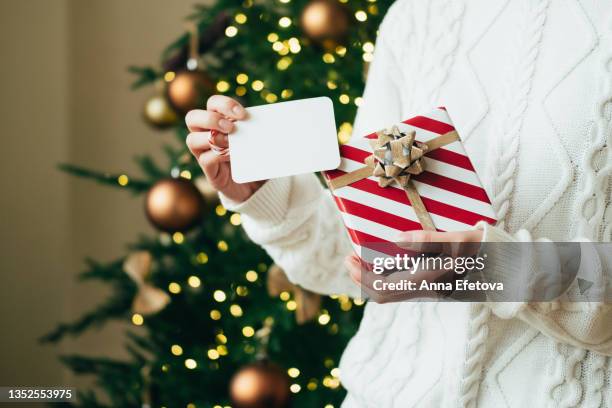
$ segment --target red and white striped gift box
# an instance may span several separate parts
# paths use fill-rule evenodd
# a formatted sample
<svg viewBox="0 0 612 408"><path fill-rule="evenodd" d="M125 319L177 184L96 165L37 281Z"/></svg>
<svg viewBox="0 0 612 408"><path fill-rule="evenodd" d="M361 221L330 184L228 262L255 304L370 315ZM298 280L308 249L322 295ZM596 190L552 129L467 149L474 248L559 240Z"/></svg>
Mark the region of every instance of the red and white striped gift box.
<svg viewBox="0 0 612 408"><path fill-rule="evenodd" d="M475 170L460 140L458 140L439 148L425 153L423 159L425 163L425 171L411 178L435 226L438 231L456 231L467 230L479 221L485 221L492 224L496 222L494 210ZM367 244L374 244L379 247L381 243L394 242L400 232L422 229L416 214L404 190L396 182L385 188L379 186L376 177L371 176L332 191L357 254L361 254L361 247ZM455 129L445 108L438 108L423 116L414 117L396 125L401 132L416 131L415 141L424 143ZM365 159L373 153L367 139L377 139L376 132L364 137L353 137L349 143L341 146L341 163L337 170L323 172L328 181L347 173L363 167Z"/></svg>

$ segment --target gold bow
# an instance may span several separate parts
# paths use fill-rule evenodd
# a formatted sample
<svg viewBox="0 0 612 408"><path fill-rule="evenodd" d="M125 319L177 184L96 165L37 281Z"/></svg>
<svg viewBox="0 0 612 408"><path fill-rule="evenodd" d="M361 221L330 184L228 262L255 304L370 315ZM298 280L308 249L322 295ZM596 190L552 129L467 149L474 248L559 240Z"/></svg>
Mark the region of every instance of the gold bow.
<svg viewBox="0 0 612 408"><path fill-rule="evenodd" d="M321 296L315 293L306 290L290 282L285 273L278 265L273 265L268 269L267 284L267 289L270 296L279 296L283 291L291 292L297 305L295 318L298 324L302 324L313 319L319 312L321 304Z"/></svg>
<svg viewBox="0 0 612 408"><path fill-rule="evenodd" d="M123 268L127 275L133 280L137 287L137 292L134 298L132 306L132 310L136 313L147 315L156 313L163 309L170 301L170 296L164 291L148 283L147 279L150 273L152 264L152 255L147 251L138 251L129 255L124 262Z"/></svg>
<svg viewBox="0 0 612 408"><path fill-rule="evenodd" d="M455 130L441 135L425 143L415 141L416 134L413 130L402 134L396 125L390 129L382 130L377 132L377 139L370 139L369 143L374 153L366 158L364 167L328 181L331 190L349 185L357 181L371 176L378 177L378 185L384 188L395 182L404 189L412 207L416 214L424 230L437 230L420 196L411 180L411 176L421 174L424 170L424 162L422 158L426 153L460 139Z"/></svg>

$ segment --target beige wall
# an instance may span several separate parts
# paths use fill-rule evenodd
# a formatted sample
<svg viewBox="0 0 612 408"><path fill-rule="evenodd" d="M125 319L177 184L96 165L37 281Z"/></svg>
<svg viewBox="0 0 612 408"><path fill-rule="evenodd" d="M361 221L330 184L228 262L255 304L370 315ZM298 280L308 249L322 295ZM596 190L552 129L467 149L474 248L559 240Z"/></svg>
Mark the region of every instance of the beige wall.
<svg viewBox="0 0 612 408"><path fill-rule="evenodd" d="M133 172L137 169L131 160L134 155L150 153L158 155L161 142L172 135L148 129L140 117L143 102L153 89L131 92L129 88L132 78L125 69L129 64L157 63L161 49L183 31L183 18L191 12L192 0L1 0L0 5L0 119L1 138L0 185L2 189L0 204L0 331L0 385L26 385L81 384L63 371L57 361L58 348L38 345L36 339L61 320L69 319L94 306L107 292L103 286L95 284L77 284L74 280L85 256L107 261L123 254L125 244L142 232L152 232L143 216L141 198L133 198L127 193L70 177L57 171L55 167L58 162L70 162L101 170ZM63 343L63 350L101 354L120 354L123 342L116 327Z"/></svg>

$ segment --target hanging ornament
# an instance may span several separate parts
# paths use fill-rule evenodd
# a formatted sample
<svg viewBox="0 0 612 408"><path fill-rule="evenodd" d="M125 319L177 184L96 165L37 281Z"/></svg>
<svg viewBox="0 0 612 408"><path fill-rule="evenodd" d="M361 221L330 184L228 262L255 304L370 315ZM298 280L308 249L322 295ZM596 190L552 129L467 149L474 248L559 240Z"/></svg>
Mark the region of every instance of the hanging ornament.
<svg viewBox="0 0 612 408"><path fill-rule="evenodd" d="M320 310L321 302L321 296L315 293L306 290L290 282L285 273L278 265L274 264L269 268L267 278L267 288L269 295L274 297L279 296L281 292L286 291L292 293L297 306L295 313L296 322L301 325L311 320L317 316Z"/></svg>
<svg viewBox="0 0 612 408"><path fill-rule="evenodd" d="M146 122L152 126L159 129L164 129L172 126L176 124L178 119L177 114L169 103L165 96L160 94L161 95L154 95L147 100L145 104L143 114Z"/></svg>
<svg viewBox="0 0 612 408"><path fill-rule="evenodd" d="M170 232L185 231L194 226L200 218L204 208L204 201L199 191L189 180L182 178L167 178L156 182L147 193L145 201L145 211L148 218L153 225L160 230Z"/></svg>
<svg viewBox="0 0 612 408"><path fill-rule="evenodd" d="M202 195L207 205L212 205L216 204L219 200L218 193L216 189L214 189L208 180L205 176L200 176L195 179L194 182L195 185Z"/></svg>
<svg viewBox="0 0 612 408"><path fill-rule="evenodd" d="M302 29L308 37L315 41L323 44L340 42L346 36L349 26L349 16L345 8L335 0L312 0L306 6L302 12L300 22Z"/></svg>
<svg viewBox="0 0 612 408"><path fill-rule="evenodd" d="M198 47L198 31L196 23L189 26L190 36L190 57L186 62L187 70L178 72L172 80L167 84L167 97L172 106L181 113L184 114L193 109L204 108L208 97L215 93L215 84L204 71L198 69L199 54Z"/></svg>
<svg viewBox="0 0 612 408"><path fill-rule="evenodd" d="M138 251L129 255L124 262L123 267L125 272L137 286L137 292L132 304L132 312L144 315L155 314L164 308L170 301L169 295L164 291L148 283L148 278L150 275L152 263L152 255L147 251Z"/></svg>

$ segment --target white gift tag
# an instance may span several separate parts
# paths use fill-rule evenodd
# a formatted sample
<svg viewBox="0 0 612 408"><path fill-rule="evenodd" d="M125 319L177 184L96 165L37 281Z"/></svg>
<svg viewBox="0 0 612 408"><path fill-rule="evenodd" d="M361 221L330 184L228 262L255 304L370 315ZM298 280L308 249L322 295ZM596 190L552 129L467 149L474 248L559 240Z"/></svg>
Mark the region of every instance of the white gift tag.
<svg viewBox="0 0 612 408"><path fill-rule="evenodd" d="M235 122L235 129L229 136L230 161L233 181L241 183L334 169L340 165L340 159L332 101L326 97L312 98L246 108L248 115L247 119Z"/></svg>

